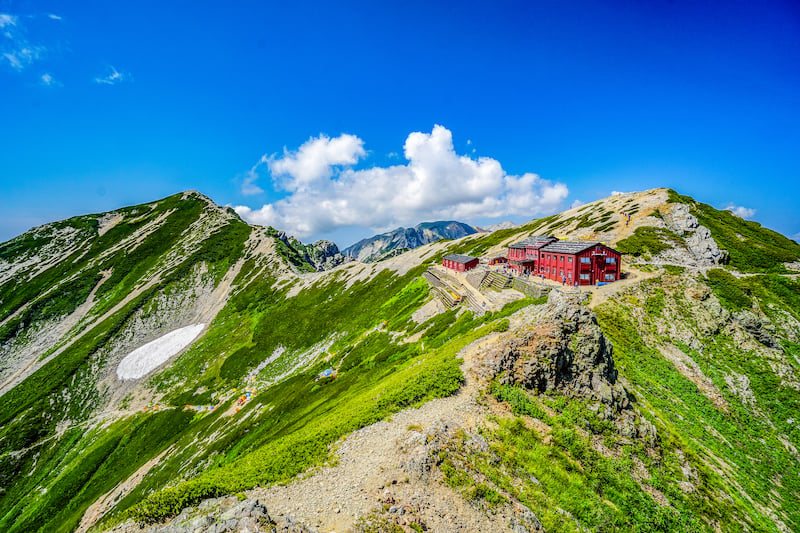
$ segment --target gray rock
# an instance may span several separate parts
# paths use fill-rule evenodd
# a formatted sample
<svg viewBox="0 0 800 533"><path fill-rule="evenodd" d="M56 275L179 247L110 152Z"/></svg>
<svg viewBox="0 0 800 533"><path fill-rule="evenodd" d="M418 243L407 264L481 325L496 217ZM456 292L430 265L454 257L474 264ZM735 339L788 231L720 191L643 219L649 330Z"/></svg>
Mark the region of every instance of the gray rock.
<svg viewBox="0 0 800 533"><path fill-rule="evenodd" d="M778 342L772 334L774 327L766 318L762 318L756 315L750 310L745 309L736 313L733 318L742 328L753 336L760 343L770 348L777 348L780 346Z"/></svg>
<svg viewBox="0 0 800 533"><path fill-rule="evenodd" d="M668 228L679 236L684 236L687 249L691 256L692 262L701 266L709 266L726 263L728 258L727 252L719 248L710 231L707 227L700 225L696 217L691 214L689 206L685 204L674 204L671 209L664 214L664 219Z"/></svg>
<svg viewBox="0 0 800 533"><path fill-rule="evenodd" d="M618 411L628 406L627 392L617 382L617 372L614 366L612 345L603 334L592 312L570 295L553 290L549 298L544 319L533 326L521 331L519 335L499 345L488 363L503 382L520 384L539 393L559 389L567 394L601 402Z"/></svg>

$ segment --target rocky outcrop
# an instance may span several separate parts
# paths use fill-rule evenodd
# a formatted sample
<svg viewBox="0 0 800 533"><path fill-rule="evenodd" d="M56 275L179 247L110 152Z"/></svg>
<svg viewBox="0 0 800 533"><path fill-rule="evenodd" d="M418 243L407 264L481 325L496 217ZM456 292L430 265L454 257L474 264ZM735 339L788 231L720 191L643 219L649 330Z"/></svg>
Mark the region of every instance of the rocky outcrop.
<svg viewBox="0 0 800 533"><path fill-rule="evenodd" d="M350 259L340 253L338 246L333 242L326 240L320 240L310 245L306 246L305 251L304 258L310 263L319 271L331 269L341 264L350 260Z"/></svg>
<svg viewBox="0 0 800 533"><path fill-rule="evenodd" d="M684 237L686 246L698 266L709 266L727 263L728 255L726 251L720 249L712 237L711 232L707 227L700 225L698 219L691 214L689 206L685 204L673 204L669 210L663 215L668 228L680 236Z"/></svg>
<svg viewBox="0 0 800 533"><path fill-rule="evenodd" d="M613 346L603 333L593 312L579 301L579 296L551 290L547 305L536 324L512 332L506 340L497 344L487 357L486 363L499 382L509 384L517 384L537 393L557 391L567 396L588 400L590 408L597 411L602 418L613 421L621 434L629 438L641 438L650 443L655 441L656 431L652 424L633 411L629 394L618 380L613 358Z"/></svg>
<svg viewBox="0 0 800 533"><path fill-rule="evenodd" d="M501 382L516 383L539 393L557 390L571 396L585 398L601 402L618 411L629 408L629 400L625 389L618 383L612 355L612 345L603 334L592 311L580 304L574 296L551 291L544 319L527 330L499 345L492 365Z"/></svg>
<svg viewBox="0 0 800 533"><path fill-rule="evenodd" d="M761 344L769 348L779 348L780 344L774 336L775 329L771 322L765 317L758 316L750 310L744 309L734 314L733 318L745 331L749 333Z"/></svg>
<svg viewBox="0 0 800 533"><path fill-rule="evenodd" d="M318 271L329 270L352 259L342 254L336 244L327 240L319 240L312 244L306 244L282 231L274 231L274 236L296 252L297 256Z"/></svg>

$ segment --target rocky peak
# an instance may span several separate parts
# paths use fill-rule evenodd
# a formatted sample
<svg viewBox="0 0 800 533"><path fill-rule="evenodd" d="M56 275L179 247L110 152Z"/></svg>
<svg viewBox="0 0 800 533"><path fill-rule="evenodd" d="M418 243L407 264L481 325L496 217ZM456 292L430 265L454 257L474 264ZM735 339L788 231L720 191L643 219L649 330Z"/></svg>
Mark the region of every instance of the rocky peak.
<svg viewBox="0 0 800 533"><path fill-rule="evenodd" d="M700 225L698 219L691 213L688 204L674 204L664 214L665 222L670 229L680 236L685 236L685 241L687 248L699 265L711 266L727 262L728 255L726 251L720 249L712 237L711 232L707 227Z"/></svg>
<svg viewBox="0 0 800 533"><path fill-rule="evenodd" d="M499 345L492 363L500 381L519 384L538 393L556 390L575 396L602 402L618 411L630 407L627 394L622 386L617 384L617 372L614 366L612 345L603 334L592 311L580 303L576 297L552 290L541 320L526 328Z"/></svg>
<svg viewBox="0 0 800 533"><path fill-rule="evenodd" d="M656 435L655 428L646 420L635 414L631 405L629 393L617 380L618 373L614 364L612 344L604 335L593 312L580 301L580 295L551 291L547 304L536 321L512 331L488 353L485 364L501 383L516 384L536 393L556 391L567 396L588 400L591 408L599 411L601 417L612 420L624 436L631 438L641 437L650 442L654 441Z"/></svg>

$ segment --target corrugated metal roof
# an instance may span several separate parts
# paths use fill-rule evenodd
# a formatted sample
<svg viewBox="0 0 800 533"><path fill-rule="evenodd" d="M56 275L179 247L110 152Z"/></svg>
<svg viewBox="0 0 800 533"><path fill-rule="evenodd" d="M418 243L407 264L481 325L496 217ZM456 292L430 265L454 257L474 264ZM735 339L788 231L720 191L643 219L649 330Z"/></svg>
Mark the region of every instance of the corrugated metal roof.
<svg viewBox="0 0 800 533"><path fill-rule="evenodd" d="M523 248L529 246L534 246L553 241L558 241L554 236L546 236L538 235L536 236L530 236L516 243L509 246L512 248Z"/></svg>
<svg viewBox="0 0 800 533"><path fill-rule="evenodd" d="M600 244L596 242L586 242L564 241L558 241L546 245L540 249L542 252L576 254Z"/></svg>
<svg viewBox="0 0 800 533"><path fill-rule="evenodd" d="M465 264L478 258L475 257L459 254L449 254L443 258L458 263Z"/></svg>

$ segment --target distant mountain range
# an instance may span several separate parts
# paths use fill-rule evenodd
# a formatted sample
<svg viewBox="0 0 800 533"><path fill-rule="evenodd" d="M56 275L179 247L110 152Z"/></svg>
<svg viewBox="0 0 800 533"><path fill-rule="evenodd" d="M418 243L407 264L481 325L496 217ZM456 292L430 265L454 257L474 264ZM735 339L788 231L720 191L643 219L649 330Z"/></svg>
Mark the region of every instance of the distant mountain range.
<svg viewBox="0 0 800 533"><path fill-rule="evenodd" d="M477 228L457 221L438 221L421 223L411 228L398 228L392 231L361 240L353 245L342 250L342 255L363 262L373 261L384 256L389 252L398 249L410 249L443 239L454 239L480 232Z"/></svg>

